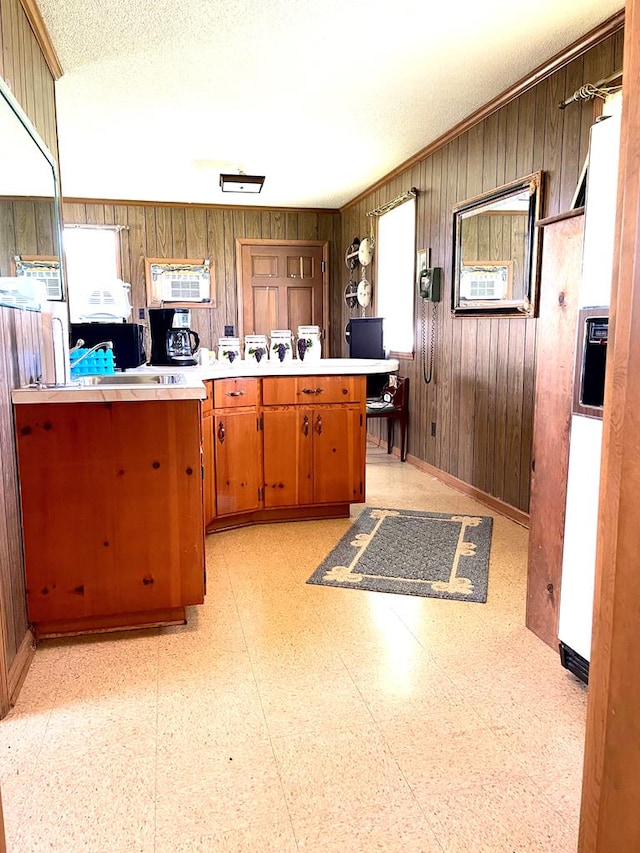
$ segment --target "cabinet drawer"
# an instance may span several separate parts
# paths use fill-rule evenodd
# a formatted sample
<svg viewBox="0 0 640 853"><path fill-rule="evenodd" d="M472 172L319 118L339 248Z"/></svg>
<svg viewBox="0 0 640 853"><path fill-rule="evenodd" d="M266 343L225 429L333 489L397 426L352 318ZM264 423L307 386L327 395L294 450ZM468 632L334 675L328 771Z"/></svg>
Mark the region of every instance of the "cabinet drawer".
<svg viewBox="0 0 640 853"><path fill-rule="evenodd" d="M213 382L210 380L205 380L204 384L206 392L206 398L202 402L202 414L206 413L212 410L213 406Z"/></svg>
<svg viewBox="0 0 640 853"><path fill-rule="evenodd" d="M264 377L263 382L263 405L288 405L295 404L324 403L331 404L336 403L359 402L365 398L365 376L324 376L278 377Z"/></svg>
<svg viewBox="0 0 640 853"><path fill-rule="evenodd" d="M214 381L214 406L216 409L248 406L257 406L257 380L254 378L236 378L234 379L222 379Z"/></svg>

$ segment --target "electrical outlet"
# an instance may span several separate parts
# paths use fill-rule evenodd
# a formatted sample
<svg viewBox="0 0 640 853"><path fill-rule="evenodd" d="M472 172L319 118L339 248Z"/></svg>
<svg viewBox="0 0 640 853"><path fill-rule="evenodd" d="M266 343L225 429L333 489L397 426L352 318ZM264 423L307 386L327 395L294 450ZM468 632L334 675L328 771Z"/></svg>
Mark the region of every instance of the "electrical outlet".
<svg viewBox="0 0 640 853"><path fill-rule="evenodd" d="M436 435L436 422L431 421L431 427L430 431L431 437L435 437Z"/></svg>
<svg viewBox="0 0 640 853"><path fill-rule="evenodd" d="M138 311L138 319L143 321L144 319L145 321L145 308L139 308Z"/></svg>

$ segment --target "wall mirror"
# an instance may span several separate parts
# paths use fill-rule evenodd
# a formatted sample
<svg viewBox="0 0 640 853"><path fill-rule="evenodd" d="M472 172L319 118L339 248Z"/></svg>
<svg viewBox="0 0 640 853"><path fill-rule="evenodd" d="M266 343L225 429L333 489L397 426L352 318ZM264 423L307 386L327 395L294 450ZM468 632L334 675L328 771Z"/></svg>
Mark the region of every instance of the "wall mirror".
<svg viewBox="0 0 640 853"><path fill-rule="evenodd" d="M540 243L537 223L540 216L542 201L542 171L462 202L453 208L453 253L452 313L457 316L472 315L476 316L493 315L533 317L537 311L537 291Z"/></svg>
<svg viewBox="0 0 640 853"><path fill-rule="evenodd" d="M46 298L60 300L65 298L60 267L61 226L57 171L54 159L4 82L0 81L0 303L17 307L38 307L16 287L21 277L44 279ZM54 274L57 265L58 272L57 283ZM46 265L38 268L40 262Z"/></svg>

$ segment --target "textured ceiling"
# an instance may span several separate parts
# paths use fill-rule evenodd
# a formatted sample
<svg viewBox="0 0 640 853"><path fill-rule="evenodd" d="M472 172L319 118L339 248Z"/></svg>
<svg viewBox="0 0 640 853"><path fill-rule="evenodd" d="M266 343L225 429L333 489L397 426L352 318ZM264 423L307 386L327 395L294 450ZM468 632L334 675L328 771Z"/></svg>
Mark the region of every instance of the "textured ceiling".
<svg viewBox="0 0 640 853"><path fill-rule="evenodd" d="M456 3L430 0L74 0L39 0L40 8L65 73L57 84L62 185L66 196L274 206L336 207L345 203L500 92L622 7L620 0L463 0ZM261 195L222 194L218 186L219 171L240 171L267 176Z"/></svg>

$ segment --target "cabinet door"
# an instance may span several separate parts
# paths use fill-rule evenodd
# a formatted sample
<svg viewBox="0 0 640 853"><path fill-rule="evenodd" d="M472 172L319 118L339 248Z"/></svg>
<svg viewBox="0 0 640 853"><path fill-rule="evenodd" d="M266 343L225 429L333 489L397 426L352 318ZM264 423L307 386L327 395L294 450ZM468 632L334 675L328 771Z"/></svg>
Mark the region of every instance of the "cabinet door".
<svg viewBox="0 0 640 853"><path fill-rule="evenodd" d="M313 437L312 427L313 413L311 409L297 407L293 409L273 411L264 409L264 500L266 508L295 506L313 503L312 453Z"/></svg>
<svg viewBox="0 0 640 853"><path fill-rule="evenodd" d="M259 495L261 463L257 424L257 416L255 410L250 412L218 412L214 419L214 433L216 484L216 510L218 516L251 511L259 509Z"/></svg>
<svg viewBox="0 0 640 853"><path fill-rule="evenodd" d="M363 418L360 407L351 407L330 408L318 407L313 412L313 461L314 503L329 503L358 502L364 500L364 433Z"/></svg>
<svg viewBox="0 0 640 853"><path fill-rule="evenodd" d="M204 522L206 527L215 517L216 513L215 480L215 456L214 433L214 420L213 413L210 411L203 413L202 419L203 476L204 498Z"/></svg>

